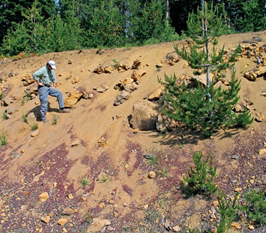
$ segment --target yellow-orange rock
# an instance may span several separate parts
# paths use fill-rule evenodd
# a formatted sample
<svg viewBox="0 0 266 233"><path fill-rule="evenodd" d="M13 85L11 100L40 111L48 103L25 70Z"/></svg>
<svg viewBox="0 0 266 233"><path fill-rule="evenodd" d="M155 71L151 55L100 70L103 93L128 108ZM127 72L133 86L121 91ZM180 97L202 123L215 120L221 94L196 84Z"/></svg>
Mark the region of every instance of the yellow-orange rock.
<svg viewBox="0 0 266 233"><path fill-rule="evenodd" d="M45 192L39 195L39 201L43 203L44 202L49 198L49 196L47 192Z"/></svg>

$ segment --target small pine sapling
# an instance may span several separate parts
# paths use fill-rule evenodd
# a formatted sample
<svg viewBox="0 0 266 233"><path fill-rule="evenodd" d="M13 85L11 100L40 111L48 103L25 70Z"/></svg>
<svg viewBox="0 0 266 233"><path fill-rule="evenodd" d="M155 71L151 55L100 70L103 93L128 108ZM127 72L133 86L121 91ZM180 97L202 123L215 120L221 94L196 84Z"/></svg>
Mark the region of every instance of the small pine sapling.
<svg viewBox="0 0 266 233"><path fill-rule="evenodd" d="M197 14L193 13L190 14L187 22L188 28L188 34L192 39L189 44L190 52L186 48L180 49L175 45L176 52L182 59L186 60L191 68L194 69L194 74L206 74L206 85L200 85L191 87L183 82L182 86L177 83L176 76L171 77L165 76L165 81L159 80L159 82L165 86L164 91L164 99L167 103L162 111L169 118L174 119L182 123L187 127L203 132L204 135L209 137L223 127L227 127L238 126L245 127L253 122L250 112L247 109L241 113L237 113L233 111L235 104L239 101L240 81L235 77L234 64L241 51L239 45L231 55L225 55L225 50L224 46L220 51L216 47L218 44L218 38L223 31L227 30L227 26L223 20L222 15L217 7L209 6L205 1L204 8L201 12L198 8ZM223 71L232 71L231 79L229 87L222 89L220 85L217 89L215 84L224 76ZM212 48L210 49L208 44L212 44ZM214 78L210 79L211 73Z"/></svg>
<svg viewBox="0 0 266 233"><path fill-rule="evenodd" d="M217 185L213 183L213 179L217 176L216 167L213 166L213 158L208 155L206 162L202 161L202 152L194 152L193 157L194 164L195 166L190 168L188 172L188 177L185 176L183 177L184 181L184 186L186 193L194 195L199 194L207 194L207 195L216 193L218 189Z"/></svg>
<svg viewBox="0 0 266 233"><path fill-rule="evenodd" d="M261 225L265 225L266 223L266 208L265 195L264 193L261 189L257 191L256 190L252 190L244 195L246 203L242 205L239 207L240 211L244 212L247 216L249 221L253 222L259 226Z"/></svg>
<svg viewBox="0 0 266 233"><path fill-rule="evenodd" d="M223 191L219 193L218 198L219 208L216 208L216 210L220 215L220 221L218 226L217 227L217 233L223 233L227 231L232 223L236 217L237 211L238 205L237 207L237 202L239 195L239 193L236 193L234 199L228 198L224 191Z"/></svg>

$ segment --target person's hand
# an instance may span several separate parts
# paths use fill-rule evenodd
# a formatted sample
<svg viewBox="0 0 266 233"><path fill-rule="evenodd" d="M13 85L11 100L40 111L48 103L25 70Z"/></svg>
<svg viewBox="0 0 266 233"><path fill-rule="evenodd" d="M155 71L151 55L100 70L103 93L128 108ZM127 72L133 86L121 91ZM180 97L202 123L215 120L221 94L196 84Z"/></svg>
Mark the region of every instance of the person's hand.
<svg viewBox="0 0 266 233"><path fill-rule="evenodd" d="M51 88L54 89L55 89L55 86L52 85Z"/></svg>
<svg viewBox="0 0 266 233"><path fill-rule="evenodd" d="M38 82L39 87L40 86L44 86L44 84L40 82Z"/></svg>

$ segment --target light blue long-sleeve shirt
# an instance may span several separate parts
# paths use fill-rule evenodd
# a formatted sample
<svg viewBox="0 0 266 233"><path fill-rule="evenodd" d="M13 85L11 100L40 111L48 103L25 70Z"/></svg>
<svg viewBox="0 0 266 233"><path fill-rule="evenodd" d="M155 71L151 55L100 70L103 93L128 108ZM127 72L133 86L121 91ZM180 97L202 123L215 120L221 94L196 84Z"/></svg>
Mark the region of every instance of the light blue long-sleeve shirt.
<svg viewBox="0 0 266 233"><path fill-rule="evenodd" d="M54 70L50 70L46 67L48 66L45 66L43 67L38 70L32 75L34 80L37 81L39 78L39 82L40 82L45 85L50 86L51 86L52 83L57 83L56 75L55 74Z"/></svg>

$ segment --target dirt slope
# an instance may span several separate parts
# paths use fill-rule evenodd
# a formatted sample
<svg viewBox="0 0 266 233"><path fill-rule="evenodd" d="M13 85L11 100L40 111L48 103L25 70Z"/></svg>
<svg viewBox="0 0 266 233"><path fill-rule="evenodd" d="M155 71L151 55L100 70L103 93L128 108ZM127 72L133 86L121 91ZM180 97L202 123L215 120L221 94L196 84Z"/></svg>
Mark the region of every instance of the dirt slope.
<svg viewBox="0 0 266 233"><path fill-rule="evenodd" d="M4 80L1 84L2 92L14 100L10 106L0 106L1 114L11 107L15 110L10 119L0 119L0 129L7 137L7 145L0 148L0 232L86 232L124 232L163 232L168 229L174 230L197 227L203 222L210 229L214 229L218 219L211 218L210 210L213 202L200 196L186 200L179 189L183 175L191 165L193 152L201 150L204 155L210 154L214 156L214 162L218 169L219 175L216 181L220 189L224 190L232 196L235 189L240 187L244 190L256 187L264 188L265 178L265 159L256 152L264 147L265 135L265 122L254 122L247 130L237 129L226 132L220 132L211 139L203 139L191 134L182 139L174 132L161 135L156 131L135 131L129 126L128 118L132 111L133 104L149 95L161 86L156 79L175 73L177 77L184 75L189 76L193 74L189 67L184 68L185 61L181 60L173 65L163 64L161 70L155 66L165 60L166 55L174 50L173 43L162 43L156 45L124 49L96 50L73 51L36 56L14 61L6 59L0 61L0 77ZM69 114L58 114L58 106L55 98L49 97L50 107L47 117L50 122L46 124L39 122L39 133L33 138L31 125L23 122L22 116L33 112L38 117L38 97L21 104L26 87L22 83L21 78L32 73L44 65L51 59L56 61L56 71L59 87L65 96L77 87L95 96L91 99L80 99ZM119 106L112 105L119 92L113 88L119 81L131 76L133 70L98 74L93 72L97 67L114 65L113 58L121 64L132 65L135 60L139 59L146 73L142 78L137 90L133 92L129 99ZM253 102L251 109L253 114L260 112L265 114L265 97L261 95L265 88L265 81L262 76L252 83L243 77L244 72L256 67L256 63L246 58L241 58L236 64L236 75L241 81L241 101L249 100ZM249 34L238 34L221 37L219 42L229 48L234 48L244 40L250 40L255 36L260 37L266 43L266 32ZM103 83L109 86L107 91L99 93L94 89ZM148 161L143 154L155 154L158 161ZM47 191L49 198L41 204L39 195ZM156 179L148 179L148 171L156 171ZM245 222L240 222L241 230L247 230L249 225ZM104 147L98 146L101 138L107 143ZM74 213L64 213L69 206ZM63 225L57 222L61 219L68 221ZM185 41L175 43L179 46L186 45ZM79 78L79 82L72 84L73 78ZM48 215L50 219L45 222L42 218ZM53 118L57 117L57 123L52 125ZM113 116L121 116L118 120ZM80 141L78 145L72 144Z"/></svg>

